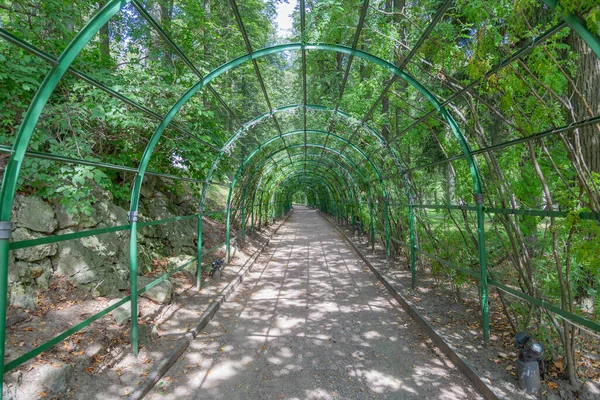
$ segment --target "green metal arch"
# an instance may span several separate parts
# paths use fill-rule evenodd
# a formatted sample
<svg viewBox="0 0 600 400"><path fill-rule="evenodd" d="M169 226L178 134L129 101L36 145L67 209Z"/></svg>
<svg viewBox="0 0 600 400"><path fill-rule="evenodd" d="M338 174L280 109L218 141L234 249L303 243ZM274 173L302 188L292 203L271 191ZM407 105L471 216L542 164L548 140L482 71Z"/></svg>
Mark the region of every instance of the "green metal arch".
<svg viewBox="0 0 600 400"><path fill-rule="evenodd" d="M313 183L312 179L315 178L323 179L325 181L314 180L315 184L323 184L329 188L332 193L336 193L337 197L341 199L345 197L345 193L336 183L329 180L333 179L320 171L319 172L312 170L310 171L297 171L293 173L288 176L280 177L283 178L279 181L271 182L271 186L269 188L273 195L279 186L280 187L282 185L288 180L296 178L303 178L308 179Z"/></svg>
<svg viewBox="0 0 600 400"><path fill-rule="evenodd" d="M42 111L61 78L83 48L93 37L129 0L110 0L99 12L94 15L82 30L78 33L59 58L57 63L45 77L26 113L13 145L13 151L4 174L0 196L0 221L10 224L10 217L18 178L27 147ZM289 44L264 49L239 58L221 66L212 72L204 79L192 87L169 111L153 135L141 159L133 189L130 209L132 213L137 212L141 184L151 155L166 126L187 100L211 80L217 76L245 62L271 54L291 50L324 50L335 51L355 56L377 64L391 71L412 85L426 91L425 96L438 110L450 125L459 142L469 164L476 194L481 194L481 183L479 179L477 167L469 152L469 148L456 123L435 97L415 80L392 65L368 53L337 45L303 44ZM600 43L597 37L588 30L574 14L563 17L571 27L592 49L600 59ZM8 240L1 240L0 247L0 288L6 288L8 269ZM484 243L483 228L483 206L478 202L477 210L478 216L479 244L481 249ZM485 266L485 256L480 249L480 262L482 273L482 288L486 281ZM132 336L135 336L134 346L134 354L137 354L137 321L132 321ZM0 336L5 334L5 309L0 312ZM136 231L135 220L131 217L131 231L132 243L135 243ZM542 0L553 9L559 4L557 0ZM130 254L132 266L136 264L135 246ZM132 288L136 288L136 275L132 273ZM136 312L134 300L136 296L132 296L132 313ZM0 349L0 358L4 357L4 344ZM488 321L484 321L484 331Z"/></svg>
<svg viewBox="0 0 600 400"><path fill-rule="evenodd" d="M276 197L280 192L284 190L282 187L290 182L293 178L305 179L309 182L319 183L319 180L313 181L313 178L317 178L322 176L322 171L317 172L313 170L308 170L304 171L296 171L291 174L287 176L280 176L280 182L273 182L272 186L268 189L271 191L273 197ZM341 193L344 195L340 196L338 193L339 200L336 203L340 202L342 204L348 204L351 199L350 199L342 189ZM336 188L338 191L339 193L339 188Z"/></svg>
<svg viewBox="0 0 600 400"><path fill-rule="evenodd" d="M314 169L304 171L292 170L291 169L287 175L279 175L274 179L269 182L271 186L267 185L264 186L264 189L271 193L274 191L273 187L279 185L279 183L289 177L295 176L302 173L309 174L309 173L319 175L322 179L326 179L331 186L335 188L335 192L338 193L338 198L346 198L350 199L353 197L348 195L348 192L352 193L350 186L348 182L341 180L340 182L340 177L336 175L329 175L326 171Z"/></svg>
<svg viewBox="0 0 600 400"><path fill-rule="evenodd" d="M279 139L281 137L286 137L306 133L304 132L318 135L327 135L335 139L344 143L360 154L363 159L369 163L379 181L383 184L383 179L378 167L373 162L366 154L363 150L345 138L335 134L327 132L327 131L307 129L306 131L302 130L298 130L282 133L282 134L269 139L265 141L259 146L249 153L247 157L240 166L243 168L245 164L257 154L263 148Z"/></svg>
<svg viewBox="0 0 600 400"><path fill-rule="evenodd" d="M359 170L358 166L351 158L339 151L326 146L308 143L310 144L299 144L287 146L271 153L256 167L256 170L260 170L265 163L274 155L292 148L303 148L307 147L324 149L346 159L357 171ZM251 160L264 145L264 143L256 149L250 153L238 169L231 183L227 202L226 239L226 243L229 243L231 218L231 213L229 205L231 201L232 193L241 172L247 162ZM389 212L389 208L387 200L385 205L386 219L386 245L389 258L389 225L387 220L387 216ZM372 226L371 229L371 242L374 246L374 231ZM369 198L372 199L372 195L370 185L367 185L367 189L369 194ZM382 187L383 195L386 199L386 194L385 187ZM383 184L380 174L378 174L380 182ZM377 168L373 165L374 171L378 172ZM369 201L370 207L372 209L372 201ZM363 159L368 160L368 158L365 154ZM226 245L227 249L227 255L229 252L228 245ZM277 140L276 136L270 140ZM359 148L359 153L364 153Z"/></svg>
<svg viewBox="0 0 600 400"><path fill-rule="evenodd" d="M327 168L329 173L335 174L338 183L344 182L348 190L354 198L355 194L360 190L358 185L352 176L343 166L338 165L339 168L343 168L344 173L341 173L332 167L332 164L329 164L324 161L315 159L305 160L309 164ZM286 176L286 174L295 171L293 168L300 163L304 163L304 160L295 161L289 162L281 167L280 172L277 176ZM244 195L246 190L250 185L252 177L256 174L252 174L252 176L244 186ZM303 157L303 154L299 154L292 156L292 158ZM349 178L352 184L351 186L343 179ZM263 174L264 175L269 175L270 169ZM258 186L255 187L258 191ZM351 189L352 186L355 189Z"/></svg>
<svg viewBox="0 0 600 400"><path fill-rule="evenodd" d="M332 194L331 189L328 185L324 185L323 182L319 181L315 183L319 186L323 186L328 194L327 197L328 198L334 199L336 197ZM262 219L260 209L261 211L264 200L263 202L263 197L266 191L266 187L261 188L261 192L259 204L259 221ZM265 186L268 185L274 176L272 174L267 180L267 182ZM318 194L320 192L316 191L314 191ZM267 202L267 205L271 203Z"/></svg>
<svg viewBox="0 0 600 400"><path fill-rule="evenodd" d="M319 164L332 169L334 166L341 169L345 174L341 174L334 169L332 170L342 177L347 177L351 180L356 193L352 193L359 208L361 203L360 194L360 186L357 184L352 175L345 166L336 160L332 160L333 164L325 163L327 162L321 160L320 154L313 153L309 153L306 155L320 157L317 159L308 159L304 161L310 164ZM246 200L248 188L253 181L255 174L261 171L255 170L245 183L242 196L242 234L244 234L245 220L244 216ZM272 169L278 166L273 164L268 170L261 174L259 181L255 186L255 190L252 195L253 200L252 204L254 204L254 198L256 191L258 191L261 186L263 177L269 175ZM364 185L368 185L364 176L360 174L361 179ZM304 157L304 154L291 155L291 158ZM285 168L293 163L288 163L280 168ZM356 172L360 173L360 169Z"/></svg>
<svg viewBox="0 0 600 400"><path fill-rule="evenodd" d="M355 121L359 122L357 118L342 110L315 104L308 104L304 105L298 104L292 104L273 109L273 110L262 114L248 121L233 134L222 146L222 150L232 145L242 136L244 132L252 128L262 121L279 113L284 112L292 111L305 108L310 110L327 112L331 112L341 116L349 121ZM404 174L404 167L391 148L386 146L387 145L386 139L381 135L367 123L362 123L361 128L365 130L371 135L378 140L379 144L387 147L389 153L396 163L402 174Z"/></svg>
<svg viewBox="0 0 600 400"><path fill-rule="evenodd" d="M297 186L301 186L306 185L305 189L308 189L312 185L316 186L324 184L318 179L318 175L312 175L308 172L299 172L294 176L286 177L283 181L279 182L273 189L272 198L276 199L275 203L279 203L282 209L291 204L289 202L291 190L290 186L296 185ZM319 195L319 191L313 188L314 191L321 202L327 201L327 198L323 198ZM333 204L337 204L344 201L343 200L329 199L327 203Z"/></svg>
<svg viewBox="0 0 600 400"><path fill-rule="evenodd" d="M283 185L289 183L293 180L297 180L299 184L301 180L306 180L306 184L322 185L326 187L331 194L332 188L331 188L323 182L317 179L319 178L324 179L325 177L320 174L313 171L297 171L292 175L283 177L283 179L271 188L272 192L271 197L275 197L278 192L278 189ZM344 196L340 196L337 192L337 201L332 195L328 196L331 198L331 203L337 203L342 202Z"/></svg>
<svg viewBox="0 0 600 400"><path fill-rule="evenodd" d="M340 181L340 177L337 175L330 175L325 171L318 169L312 169L304 171L295 170L292 168L296 165L291 165L289 173L285 175L278 175L271 183L272 186L265 186L265 190L274 191L273 186L277 186L281 182L289 177L295 176L295 175L303 173L307 174L310 173L316 173L323 177L327 177L327 179L332 181L329 183L335 183L335 188L342 188L336 191L344 195L339 197L342 197L352 199L353 196L349 196L348 193L353 193L348 182L344 181ZM345 186L346 190L343 190Z"/></svg>

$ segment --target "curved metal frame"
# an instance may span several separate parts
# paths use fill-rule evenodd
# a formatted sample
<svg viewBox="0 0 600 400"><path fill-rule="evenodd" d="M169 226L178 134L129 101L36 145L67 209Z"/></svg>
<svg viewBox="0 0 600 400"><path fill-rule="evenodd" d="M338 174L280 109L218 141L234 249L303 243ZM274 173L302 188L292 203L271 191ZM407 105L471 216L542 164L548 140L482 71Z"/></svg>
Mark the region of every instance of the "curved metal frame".
<svg viewBox="0 0 600 400"><path fill-rule="evenodd" d="M130 279L132 311L132 345L134 354L137 355L137 296L133 295L137 290L137 212L141 185L152 154L164 130L185 103L203 87L216 77L246 62L272 54L293 50L302 52L303 58L306 50L333 51L364 59L388 70L415 88L429 101L448 124L459 143L469 167L476 196L480 261L481 301L483 320L484 340L489 339L489 324L487 320L487 282L485 252L484 223L482 189L477 167L467 143L455 121L434 95L411 76L400 70L396 66L370 54L352 48L336 45L294 43L262 49L240 57L218 67L189 89L174 105L165 116L151 137L138 166L136 178L132 189L130 209ZM63 52L38 89L25 115L12 148L12 153L4 173L0 195L0 223L4 226L11 226L10 217L19 175L29 142L42 111L58 83L80 52L101 28L131 0L111 0L94 15ZM4 350L6 307L6 293L8 274L8 238L3 238L0 242L0 288L4 293L0 306L0 359L4 359ZM600 40L585 27L576 15L564 15L564 19L571 27L592 49L600 59ZM557 8L558 0L542 0L551 8ZM200 206L204 204L208 180L204 186ZM202 210L198 210L200 230ZM223 148L216 158L217 161L224 153ZM212 164L211 175L217 163Z"/></svg>
<svg viewBox="0 0 600 400"><path fill-rule="evenodd" d="M320 159L308 159L303 162L313 165L322 166L330 168L341 178L347 177L351 180L354 190L349 189L352 198L355 198L360 206L360 196L358 196L358 186L350 172L342 165L338 162L328 163ZM247 180L247 181L243 188L241 204L241 223L242 235L244 235L245 229L245 206L248 189L253 181L254 176L261 171L255 171ZM291 167L293 162L280 166L281 174L285 174L284 168ZM268 170L261 174L261 177L269 174L270 172L276 165L269 168ZM305 156L302 154L291 155L289 159ZM339 168L344 172L341 174L333 168ZM259 184L253 187L257 190L260 186L260 181Z"/></svg>

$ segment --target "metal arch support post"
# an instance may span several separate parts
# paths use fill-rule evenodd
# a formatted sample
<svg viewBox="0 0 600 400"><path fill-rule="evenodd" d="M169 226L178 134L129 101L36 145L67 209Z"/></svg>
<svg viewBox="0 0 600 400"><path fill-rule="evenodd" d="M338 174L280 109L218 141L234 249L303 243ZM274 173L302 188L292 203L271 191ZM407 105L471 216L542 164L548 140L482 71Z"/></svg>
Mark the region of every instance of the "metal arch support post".
<svg viewBox="0 0 600 400"><path fill-rule="evenodd" d="M225 255L225 264L229 263L230 259L230 243L231 233L230 235L231 229L231 191L226 204L226 229L225 244L226 248Z"/></svg>
<svg viewBox="0 0 600 400"><path fill-rule="evenodd" d="M243 196L241 204L241 233L242 241L246 240L245 239L245 196Z"/></svg>
<svg viewBox="0 0 600 400"><path fill-rule="evenodd" d="M388 197L387 196L384 198L385 206L385 224L386 246L386 259L389 263L391 254L390 239L390 235L389 204L390 202Z"/></svg>
<svg viewBox="0 0 600 400"><path fill-rule="evenodd" d="M75 58L100 29L130 1L128 0L112 0L105 5L86 25L75 37L60 56L57 63L45 77L37 91L23 119L13 145L13 153L8 162L3 178L0 196L0 223L10 223L13 202L19 175L29 142L42 112L46 104L60 80L68 70ZM0 240L0 359L4 363L8 272L8 255L9 249L8 240ZM1 388L2 384L0 381L0 399L2 396Z"/></svg>
<svg viewBox="0 0 600 400"><path fill-rule="evenodd" d="M480 274L480 299L482 311L482 326L483 330L484 346L488 347L490 334L489 325L489 307L487 281L487 275L486 266L487 262L486 258L485 237L485 216L483 203L484 201L484 196L481 192L475 194L475 198L477 210L478 242L479 252Z"/></svg>
<svg viewBox="0 0 600 400"><path fill-rule="evenodd" d="M196 289L200 290L202 286L202 275L201 277L202 269L202 258L203 224L203 215L204 213L203 206L199 206L197 212L198 210L197 231L198 236L197 249L197 254L196 277Z"/></svg>
<svg viewBox="0 0 600 400"><path fill-rule="evenodd" d="M374 249L374 211L372 199L372 194L370 193L368 194L369 198L368 204L369 208L369 213L370 239L372 247L372 252Z"/></svg>
<svg viewBox="0 0 600 400"><path fill-rule="evenodd" d="M409 198L409 226L410 248L410 255L411 277L411 287L414 289L416 286L416 257L415 234L415 218L413 204L412 194Z"/></svg>

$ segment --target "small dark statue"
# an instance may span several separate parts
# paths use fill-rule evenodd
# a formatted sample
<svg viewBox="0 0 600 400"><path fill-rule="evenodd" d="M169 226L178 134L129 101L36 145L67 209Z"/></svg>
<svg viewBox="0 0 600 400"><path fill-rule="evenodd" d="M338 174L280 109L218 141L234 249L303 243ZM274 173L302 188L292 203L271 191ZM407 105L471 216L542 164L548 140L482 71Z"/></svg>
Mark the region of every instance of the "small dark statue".
<svg viewBox="0 0 600 400"><path fill-rule="evenodd" d="M221 271L223 264L223 259L219 258L218 258L214 260L213 260L211 264L212 268L210 272L209 271L209 276L211 276L213 280L219 281L221 276Z"/></svg>

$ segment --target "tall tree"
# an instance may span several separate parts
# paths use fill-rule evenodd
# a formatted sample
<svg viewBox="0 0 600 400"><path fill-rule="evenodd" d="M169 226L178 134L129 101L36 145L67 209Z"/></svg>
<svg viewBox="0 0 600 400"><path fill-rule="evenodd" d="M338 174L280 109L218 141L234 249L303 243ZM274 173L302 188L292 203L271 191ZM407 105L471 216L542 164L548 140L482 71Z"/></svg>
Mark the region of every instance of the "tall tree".
<svg viewBox="0 0 600 400"><path fill-rule="evenodd" d="M600 91L598 87L600 80L600 60L592 50L581 38L578 34L571 32L569 39L571 46L577 57L577 72L570 86L570 97L573 106L574 120L581 120L600 115ZM589 171L600 174L600 124L588 126L575 130L571 138L574 147L581 157Z"/></svg>

